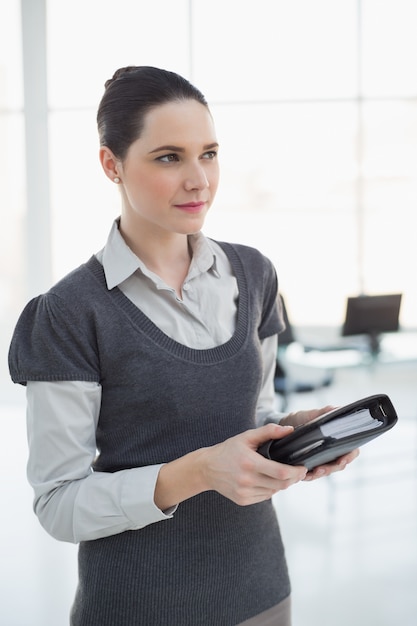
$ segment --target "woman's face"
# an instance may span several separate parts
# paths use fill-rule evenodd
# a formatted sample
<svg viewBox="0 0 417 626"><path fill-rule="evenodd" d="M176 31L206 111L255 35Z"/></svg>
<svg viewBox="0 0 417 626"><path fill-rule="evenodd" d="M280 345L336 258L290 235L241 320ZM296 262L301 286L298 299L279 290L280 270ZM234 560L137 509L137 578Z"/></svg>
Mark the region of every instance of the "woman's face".
<svg viewBox="0 0 417 626"><path fill-rule="evenodd" d="M174 233L189 234L199 231L203 225L205 216L213 201L218 186L219 172L217 153L218 146L213 121L208 109L197 101L191 99L184 101L167 103L152 109L147 113L141 136L131 145L124 161L118 164L118 173L122 183L123 211L128 221L132 224L150 229L156 233L161 231Z"/></svg>

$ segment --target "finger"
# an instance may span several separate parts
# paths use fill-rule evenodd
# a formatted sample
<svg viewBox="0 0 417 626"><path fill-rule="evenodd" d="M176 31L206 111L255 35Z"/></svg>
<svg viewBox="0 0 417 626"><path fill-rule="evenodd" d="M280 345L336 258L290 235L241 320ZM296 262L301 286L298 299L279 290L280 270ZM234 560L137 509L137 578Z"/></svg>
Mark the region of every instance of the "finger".
<svg viewBox="0 0 417 626"><path fill-rule="evenodd" d="M267 459L259 455L258 465L256 469L258 473L271 479L275 482L284 483L290 485L305 479L308 469L301 465L292 466Z"/></svg>
<svg viewBox="0 0 417 626"><path fill-rule="evenodd" d="M297 479L292 478L286 481L282 481L271 479L267 479L264 477L263 483L255 486L250 490L244 493L239 503L247 505L253 502L258 502L269 499L277 493L284 490L301 481L301 478Z"/></svg>
<svg viewBox="0 0 417 626"><path fill-rule="evenodd" d="M349 453L339 457L333 462L318 466L309 472L308 473L305 480L312 480L326 476L338 471L343 471L349 463L351 463L359 454L359 449L355 449Z"/></svg>
<svg viewBox="0 0 417 626"><path fill-rule="evenodd" d="M358 457L360 453L360 449L358 448L345 455L345 456L347 464L351 463L352 461Z"/></svg>
<svg viewBox="0 0 417 626"><path fill-rule="evenodd" d="M292 485L304 480L307 474L307 469L303 466L292 466L281 464L281 466L275 470L277 474L277 479L275 476L274 479L275 489L277 490L276 486L279 482L279 489L285 489Z"/></svg>
<svg viewBox="0 0 417 626"><path fill-rule="evenodd" d="M287 489L293 485L302 481L301 477L299 480L295 480L281 481L272 480L264 485L254 488L250 496L253 501L259 502L268 499L272 498L275 494L279 492Z"/></svg>
<svg viewBox="0 0 417 626"><path fill-rule="evenodd" d="M250 445L255 449L256 449L263 443L271 439L279 439L289 434L294 430L292 426L283 426L276 424L271 423L256 429L248 431L245 434Z"/></svg>
<svg viewBox="0 0 417 626"><path fill-rule="evenodd" d="M335 407L331 405L326 406L318 409L302 410L296 412L290 413L287 417L283 419L283 422L290 424L294 426L300 426L305 424L309 422L314 419L318 418L334 409Z"/></svg>
<svg viewBox="0 0 417 626"><path fill-rule="evenodd" d="M356 458L359 454L359 449L356 449L348 453L339 457L331 463L323 466L324 468L328 467L334 471L339 471L343 469Z"/></svg>
<svg viewBox="0 0 417 626"><path fill-rule="evenodd" d="M327 413L334 410L336 407L333 405L326 405L326 406L319 409L317 409L317 411L319 414L320 415Z"/></svg>

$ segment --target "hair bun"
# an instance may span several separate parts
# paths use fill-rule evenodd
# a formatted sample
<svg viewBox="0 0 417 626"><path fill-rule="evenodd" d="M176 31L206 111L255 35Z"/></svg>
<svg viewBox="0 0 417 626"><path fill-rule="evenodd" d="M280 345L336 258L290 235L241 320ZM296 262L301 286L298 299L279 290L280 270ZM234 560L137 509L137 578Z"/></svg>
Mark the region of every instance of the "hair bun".
<svg viewBox="0 0 417 626"><path fill-rule="evenodd" d="M105 89L106 89L114 82L127 73L129 73L138 69L138 67L136 66L127 66L118 69L115 71L111 79L108 79L105 83Z"/></svg>

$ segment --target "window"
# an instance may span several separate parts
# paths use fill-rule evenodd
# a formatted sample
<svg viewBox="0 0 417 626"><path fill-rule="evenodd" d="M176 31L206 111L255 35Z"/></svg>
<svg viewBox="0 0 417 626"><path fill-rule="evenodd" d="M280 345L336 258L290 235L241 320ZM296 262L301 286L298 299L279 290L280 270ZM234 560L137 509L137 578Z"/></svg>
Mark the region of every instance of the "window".
<svg viewBox="0 0 417 626"><path fill-rule="evenodd" d="M20 22L20 3L16 0L11 0L0 4L0 189L0 208L2 223L0 235L0 346L2 354L7 354L9 339L24 298L25 252L26 237L25 224L25 161L24 136L22 62L22 48ZM9 381L7 365L3 357L0 366L0 381ZM11 384L0 390L3 398L7 397Z"/></svg>
<svg viewBox="0 0 417 626"><path fill-rule="evenodd" d="M120 65L147 64L166 67L189 77L207 96L217 124L222 170L221 185L205 229L210 236L253 244L274 260L295 324L340 325L347 295L404 291L401 323L406 326L416 326L417 298L413 273L417 263L411 220L417 201L417 77L413 66L417 53L417 42L413 30L416 14L414 0L291 0L238 0L202 2L195 0L157 0L147 3L101 0L61 2L54 0L34 0L21 6L45 5L47 29L49 187L51 207L52 271L54 281L102 247L120 202L117 190L103 175L99 167L95 114L105 81ZM20 2L11 0L0 9L0 132L3 146L0 171L3 214L9 229L3 230L1 252L3 260L0 286L2 302L24 303L25 231L24 140Z"/></svg>

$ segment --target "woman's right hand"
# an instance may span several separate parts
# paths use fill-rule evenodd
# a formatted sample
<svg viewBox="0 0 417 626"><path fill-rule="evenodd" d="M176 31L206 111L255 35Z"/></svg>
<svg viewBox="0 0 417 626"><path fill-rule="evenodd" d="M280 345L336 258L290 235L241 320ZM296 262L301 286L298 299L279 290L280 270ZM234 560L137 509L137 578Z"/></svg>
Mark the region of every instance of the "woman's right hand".
<svg viewBox="0 0 417 626"><path fill-rule="evenodd" d="M260 455L257 450L261 444L271 439L279 439L293 432L293 427L269 424L260 428L249 430L214 446L205 449L204 460L202 470L208 489L216 491L239 505L244 506L270 499L276 492L283 490L305 478L307 471L304 466L292 466L279 463L267 459Z"/></svg>
<svg viewBox="0 0 417 626"><path fill-rule="evenodd" d="M213 446L197 450L165 465L160 470L155 490L155 503L158 508L165 510L189 498L206 491L214 490L239 505L244 506L270 499L275 493L303 480L307 473L306 467L285 465L265 458L256 451L260 445L270 439L279 439L293 432L293 427L276 425L271 423L259 428L246 431Z"/></svg>

